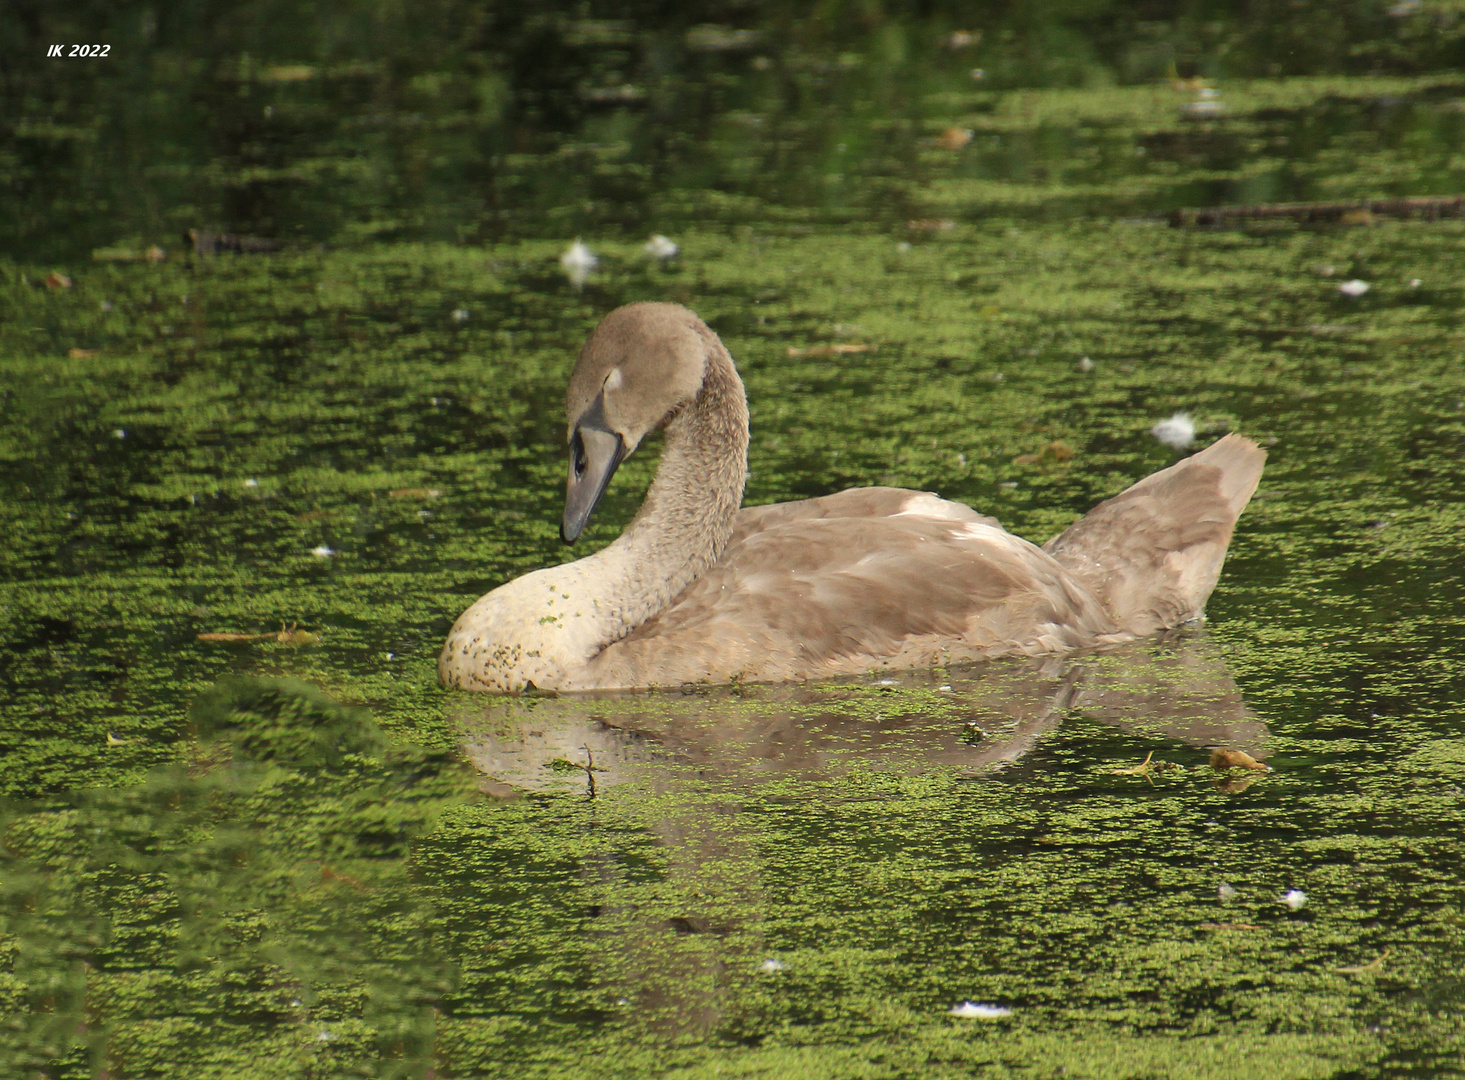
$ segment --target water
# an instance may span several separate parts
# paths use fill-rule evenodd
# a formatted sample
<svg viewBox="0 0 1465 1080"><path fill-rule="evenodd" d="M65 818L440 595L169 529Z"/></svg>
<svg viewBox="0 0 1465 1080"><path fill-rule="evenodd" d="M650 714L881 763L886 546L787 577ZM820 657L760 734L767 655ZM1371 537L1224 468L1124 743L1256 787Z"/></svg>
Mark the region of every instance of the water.
<svg viewBox="0 0 1465 1080"><path fill-rule="evenodd" d="M240 76L239 67L152 68L143 84L213 86L201 110L91 141L35 134L67 108L30 106L31 143L11 143L12 258L0 264L2 746L5 1073L52 1076L967 1076L1445 1076L1465 1074L1465 904L1460 534L1465 383L1459 369L1463 225L1453 220L1185 231L1154 220L1176 206L1459 192L1460 83L1450 74L1216 80L1217 99L1168 83L1022 90L1016 45L953 51L910 22L903 59L878 32L836 49L703 49L709 97L672 114L624 101L519 123L521 143L484 148L453 93L385 101L380 71ZM1148 428L1188 410L1205 440L1236 429L1268 445L1268 472L1238 531L1206 628L1105 655L806 687L503 702L440 691L433 661L452 617L504 578L561 559L562 385L583 335L612 306L641 298L686 302L723 334L747 383L753 418L751 503L803 497L854 484L899 484L963 500L1041 542L1094 503L1177 457ZM654 444L625 464L581 548L605 544L631 516L655 464ZM283 239L275 254L184 257L175 234L188 227ZM290 138L209 142L191 122L223 123L245 99L253 122L293 116ZM600 258L581 290L565 280L558 258L577 234ZM1208 746L1245 746L1273 772L1213 771ZM246 143L296 178L234 181ZM112 100L118 116L151 116L164 99L130 91ZM640 250L653 231L681 245L665 264ZM1007 1016L953 1016L964 1001L1010 1009ZM251 71L301 60L281 45ZM494 203L472 161L495 163Z"/></svg>

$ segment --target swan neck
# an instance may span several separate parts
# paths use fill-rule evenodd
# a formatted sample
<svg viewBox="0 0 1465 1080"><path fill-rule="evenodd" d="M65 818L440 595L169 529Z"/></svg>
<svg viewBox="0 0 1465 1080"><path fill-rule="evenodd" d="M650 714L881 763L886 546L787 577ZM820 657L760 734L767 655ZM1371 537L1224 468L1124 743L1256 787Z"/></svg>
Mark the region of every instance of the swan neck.
<svg viewBox="0 0 1465 1080"><path fill-rule="evenodd" d="M710 330L705 333L708 351L705 375L698 395L669 421L659 467L640 511L619 539L599 554L609 572L605 578L616 581L606 644L616 641L656 614L722 555L731 535L746 484L749 431L745 392L728 351Z"/></svg>

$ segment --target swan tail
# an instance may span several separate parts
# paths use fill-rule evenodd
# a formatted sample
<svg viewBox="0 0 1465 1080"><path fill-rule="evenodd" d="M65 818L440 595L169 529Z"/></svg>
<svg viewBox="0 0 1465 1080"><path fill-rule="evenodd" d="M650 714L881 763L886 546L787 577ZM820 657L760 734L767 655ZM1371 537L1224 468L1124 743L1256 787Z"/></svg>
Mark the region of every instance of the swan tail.
<svg viewBox="0 0 1465 1080"><path fill-rule="evenodd" d="M1218 579L1235 523L1257 487L1267 454L1255 442L1231 433L1204 450L1142 480L1096 507L1043 548L1103 603L1125 631L1142 636L1199 618Z"/></svg>

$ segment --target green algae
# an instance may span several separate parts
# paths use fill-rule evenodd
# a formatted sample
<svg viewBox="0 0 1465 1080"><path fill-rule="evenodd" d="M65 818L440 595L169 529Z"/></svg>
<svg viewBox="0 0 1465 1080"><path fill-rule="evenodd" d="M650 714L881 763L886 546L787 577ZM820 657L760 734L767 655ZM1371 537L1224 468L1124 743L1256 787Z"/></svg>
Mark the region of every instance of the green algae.
<svg viewBox="0 0 1465 1080"><path fill-rule="evenodd" d="M588 236L602 267L579 292L559 275L563 237L478 244L378 243L237 258L67 264L71 287L46 287L47 265L0 263L0 618L4 821L0 1051L7 1074L50 1076L708 1076L1444 1076L1465 1074L1465 901L1460 537L1465 387L1459 364L1465 227L1453 221L1191 233L1121 218L1193 192L1203 165L1233 191L1275 197L1205 139L1315 129L1321 152L1278 154L1319 178L1310 193L1423 193L1450 182L1459 137L1441 78L1226 84L1230 113L1200 139L1169 87L983 97L944 89L921 133L958 122L1019 143L1028 166L1085 139L1127 150L1183 135L1179 165L1135 180L1117 167L1024 179L997 159L925 154L912 199L835 224L804 207L753 202L690 225L715 195L666 189L664 205L684 208L677 260L658 266L616 230ZM1144 681L1184 644L1093 658L1038 676L1015 665L780 693L767 689L488 704L437 687L435 653L454 615L504 578L565 558L556 536L564 438L556 403L582 336L611 307L642 298L689 303L723 335L745 375L753 414L751 503L887 482L963 499L1037 541L1175 455L1147 433L1157 419L1188 409L1207 438L1235 429L1265 441L1271 458L1210 607L1210 657L1232 681L1147 712L1138 700L1043 707L1081 669L1090 686ZM1219 786L1195 720L1226 714L1276 769L1244 789ZM625 465L583 547L605 544L629 518L655 466L652 445ZM483 735L545 740L527 768L488 783L468 764ZM1365 144L1404 163L1388 177L1321 151ZM319 642L200 641L199 633L264 634L295 623ZM1114 773L1152 752L1185 768L1150 778ZM973 1021L948 1014L963 999L1008 1006L1010 1017ZM1368 120L1381 97L1404 98L1402 129ZM907 214L950 214L940 227L907 229ZM1373 287L1352 299L1336 286L1356 277Z"/></svg>

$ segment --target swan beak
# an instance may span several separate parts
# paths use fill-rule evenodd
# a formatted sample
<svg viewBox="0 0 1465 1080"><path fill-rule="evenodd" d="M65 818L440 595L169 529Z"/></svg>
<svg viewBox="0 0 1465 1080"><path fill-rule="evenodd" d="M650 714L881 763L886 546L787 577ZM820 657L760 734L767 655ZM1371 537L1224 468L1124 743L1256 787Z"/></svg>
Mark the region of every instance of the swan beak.
<svg viewBox="0 0 1465 1080"><path fill-rule="evenodd" d="M626 455L626 446L618 434L584 421L576 427L570 443L569 472L565 505L560 534L565 544L573 543L582 531L619 465Z"/></svg>

